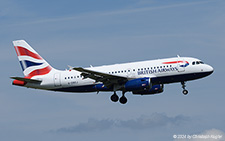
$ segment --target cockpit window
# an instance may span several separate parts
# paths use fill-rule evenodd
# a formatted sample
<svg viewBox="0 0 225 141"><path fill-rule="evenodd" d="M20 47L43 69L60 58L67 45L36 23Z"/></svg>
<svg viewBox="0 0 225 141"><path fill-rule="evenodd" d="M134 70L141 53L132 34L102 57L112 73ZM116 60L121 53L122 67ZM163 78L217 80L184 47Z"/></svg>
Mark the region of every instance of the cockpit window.
<svg viewBox="0 0 225 141"><path fill-rule="evenodd" d="M205 64L201 61L196 61L192 62L192 66L193 65Z"/></svg>

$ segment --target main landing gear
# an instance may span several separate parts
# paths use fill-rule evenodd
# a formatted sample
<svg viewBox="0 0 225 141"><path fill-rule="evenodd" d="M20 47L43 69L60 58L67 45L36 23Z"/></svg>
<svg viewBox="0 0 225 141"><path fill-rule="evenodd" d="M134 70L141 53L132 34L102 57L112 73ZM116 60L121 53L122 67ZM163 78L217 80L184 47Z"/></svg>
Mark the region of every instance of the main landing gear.
<svg viewBox="0 0 225 141"><path fill-rule="evenodd" d="M118 95L117 95L115 91L114 93L111 97L111 99L113 102L117 102L119 99Z"/></svg>
<svg viewBox="0 0 225 141"><path fill-rule="evenodd" d="M186 85L185 86L185 82L181 82L183 90L183 94L186 95L188 94L188 90L185 89Z"/></svg>
<svg viewBox="0 0 225 141"><path fill-rule="evenodd" d="M119 100L121 104L126 104L127 102L127 98L125 97L125 93L123 90L122 97L121 95L120 99L116 93L115 91L114 93L111 97L111 99L113 102L117 102Z"/></svg>

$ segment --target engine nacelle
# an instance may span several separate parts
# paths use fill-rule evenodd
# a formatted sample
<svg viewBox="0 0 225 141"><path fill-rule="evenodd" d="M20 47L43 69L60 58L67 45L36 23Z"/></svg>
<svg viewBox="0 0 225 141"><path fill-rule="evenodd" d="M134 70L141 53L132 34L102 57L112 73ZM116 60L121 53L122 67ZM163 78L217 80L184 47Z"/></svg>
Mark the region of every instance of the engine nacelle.
<svg viewBox="0 0 225 141"><path fill-rule="evenodd" d="M158 85L153 85L150 89L140 90L132 91L133 94L142 95L150 95L157 94L163 92L164 89L162 88L164 87L163 84L156 84Z"/></svg>
<svg viewBox="0 0 225 141"><path fill-rule="evenodd" d="M139 78L127 81L124 86L125 90L128 91L138 91L147 89L151 88L151 85L150 78L146 77L144 78Z"/></svg>

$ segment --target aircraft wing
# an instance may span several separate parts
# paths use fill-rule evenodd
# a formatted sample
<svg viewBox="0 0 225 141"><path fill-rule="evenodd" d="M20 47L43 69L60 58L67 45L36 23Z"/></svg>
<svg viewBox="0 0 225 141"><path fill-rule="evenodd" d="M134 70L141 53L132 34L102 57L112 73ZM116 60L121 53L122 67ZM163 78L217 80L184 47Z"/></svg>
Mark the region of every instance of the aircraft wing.
<svg viewBox="0 0 225 141"><path fill-rule="evenodd" d="M81 72L81 75L85 78L90 78L96 81L97 82L103 82L103 84L107 87L109 87L113 85L114 84L119 84L124 83L128 81L128 78L126 77L115 75L110 74L102 72L100 72L92 70L87 69L80 67L76 68L72 68L75 70Z"/></svg>

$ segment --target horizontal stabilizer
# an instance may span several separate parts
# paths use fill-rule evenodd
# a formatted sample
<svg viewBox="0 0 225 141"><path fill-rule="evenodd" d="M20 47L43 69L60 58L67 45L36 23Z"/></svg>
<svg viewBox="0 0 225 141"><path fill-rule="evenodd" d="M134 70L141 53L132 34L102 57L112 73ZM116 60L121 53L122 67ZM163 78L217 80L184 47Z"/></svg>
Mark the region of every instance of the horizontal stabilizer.
<svg viewBox="0 0 225 141"><path fill-rule="evenodd" d="M41 83L42 81L34 79L25 78L21 77L11 77L9 78L13 79L26 82L29 83Z"/></svg>

